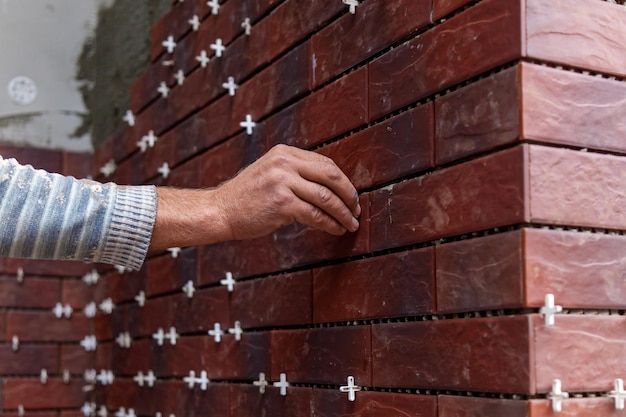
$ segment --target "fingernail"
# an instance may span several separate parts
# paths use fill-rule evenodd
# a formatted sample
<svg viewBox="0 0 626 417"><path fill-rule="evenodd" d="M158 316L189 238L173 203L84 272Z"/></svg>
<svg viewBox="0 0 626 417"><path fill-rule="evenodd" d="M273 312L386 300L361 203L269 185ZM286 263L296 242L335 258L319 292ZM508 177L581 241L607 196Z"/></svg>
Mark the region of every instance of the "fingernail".
<svg viewBox="0 0 626 417"><path fill-rule="evenodd" d="M352 221L352 229L353 233L354 231L358 230L359 226L359 221L355 218L353 218Z"/></svg>
<svg viewBox="0 0 626 417"><path fill-rule="evenodd" d="M355 216L358 217L360 216L361 212L361 207L358 201L357 200L356 211Z"/></svg>

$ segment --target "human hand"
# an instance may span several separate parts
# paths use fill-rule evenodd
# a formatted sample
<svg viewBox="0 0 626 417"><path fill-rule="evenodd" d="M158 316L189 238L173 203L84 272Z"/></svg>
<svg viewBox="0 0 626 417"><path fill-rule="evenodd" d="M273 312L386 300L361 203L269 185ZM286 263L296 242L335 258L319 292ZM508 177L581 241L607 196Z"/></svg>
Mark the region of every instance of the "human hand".
<svg viewBox="0 0 626 417"><path fill-rule="evenodd" d="M232 239L245 239L257 237L267 234L282 226L297 222L311 226L335 235L341 235L348 231L355 231L359 228L358 218L361 213L357 191L346 176L331 159L316 153L285 145L277 145L267 153L232 179L215 189L214 196L225 221L229 228Z"/></svg>

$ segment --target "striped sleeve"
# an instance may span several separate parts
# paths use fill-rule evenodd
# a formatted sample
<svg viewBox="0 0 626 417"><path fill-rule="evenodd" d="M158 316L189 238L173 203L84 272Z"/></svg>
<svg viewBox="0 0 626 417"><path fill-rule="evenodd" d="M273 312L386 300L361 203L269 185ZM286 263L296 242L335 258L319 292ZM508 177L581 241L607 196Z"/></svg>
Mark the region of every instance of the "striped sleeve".
<svg viewBox="0 0 626 417"><path fill-rule="evenodd" d="M0 256L20 258L75 260L110 263L134 270L141 268L147 254L156 215L156 190L154 186L121 186L111 183L103 184L50 173L27 166L23 166L13 159L3 160L0 156Z"/></svg>

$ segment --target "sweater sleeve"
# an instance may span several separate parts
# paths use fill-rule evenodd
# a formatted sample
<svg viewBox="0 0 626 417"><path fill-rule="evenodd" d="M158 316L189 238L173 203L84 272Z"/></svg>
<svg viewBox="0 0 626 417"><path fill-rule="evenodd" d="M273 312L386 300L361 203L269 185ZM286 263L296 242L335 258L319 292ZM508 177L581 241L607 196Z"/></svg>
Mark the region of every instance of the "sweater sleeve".
<svg viewBox="0 0 626 417"><path fill-rule="evenodd" d="M102 184L97 182L54 174L21 165L14 159L3 160L0 156L0 256L19 258L77 260L89 262L102 262L122 266L134 270L141 268L147 253L156 216L156 190L154 186L119 186L113 183Z"/></svg>

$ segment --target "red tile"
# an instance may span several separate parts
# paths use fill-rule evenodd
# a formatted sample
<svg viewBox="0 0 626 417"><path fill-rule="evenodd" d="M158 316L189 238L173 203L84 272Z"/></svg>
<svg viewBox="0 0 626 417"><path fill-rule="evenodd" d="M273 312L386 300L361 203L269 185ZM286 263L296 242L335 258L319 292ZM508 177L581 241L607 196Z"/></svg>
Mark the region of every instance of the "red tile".
<svg viewBox="0 0 626 417"><path fill-rule="evenodd" d="M310 148L334 137L363 125L368 121L367 109L368 105L367 90L368 74L367 67L363 67L347 75L273 116L267 121L268 137L270 145L285 143L304 148Z"/></svg>
<svg viewBox="0 0 626 417"><path fill-rule="evenodd" d="M5 159L15 158L21 165L31 165L36 169L42 169L48 172L57 173L62 173L63 167L63 153L60 151L22 146L6 143L0 143L0 155Z"/></svg>
<svg viewBox="0 0 626 417"><path fill-rule="evenodd" d="M432 102L408 111L349 137L320 148L318 152L331 158L350 179L357 189L366 189L434 166L434 144L433 107Z"/></svg>
<svg viewBox="0 0 626 417"><path fill-rule="evenodd" d="M520 119L521 103L521 65L500 72L436 99L435 104L435 128L436 160L439 165L478 153L492 150L500 146L517 141L520 137L522 128Z"/></svg>
<svg viewBox="0 0 626 417"><path fill-rule="evenodd" d="M375 0L362 3L356 14L346 14L331 24L325 27L312 37L313 61L313 86L316 87L376 53L429 23L431 10L431 0Z"/></svg>
<svg viewBox="0 0 626 417"><path fill-rule="evenodd" d="M358 320L389 317L421 315L434 312L435 306L434 252L431 247L418 250L387 255L315 269L313 275L314 318L316 323Z"/></svg>
<svg viewBox="0 0 626 417"><path fill-rule="evenodd" d="M226 416L229 412L229 403L230 393L229 385L225 384L209 384L205 392L195 387L192 391L181 381L166 382L157 383L154 394L148 397L144 391L142 398L145 398L143 407L139 409L146 414L153 415L157 410L163 413L172 413L179 416L184 415L188 416L205 414L207 415Z"/></svg>
<svg viewBox="0 0 626 417"><path fill-rule="evenodd" d="M112 369L115 375L135 376L139 372L147 373L151 368L151 350L155 340L149 339L134 339L131 344L131 348L121 348L115 343L110 343L110 365L105 369Z"/></svg>
<svg viewBox="0 0 626 417"><path fill-rule="evenodd" d="M448 14L456 11L462 7L472 2L472 0L433 0L433 19L437 20Z"/></svg>
<svg viewBox="0 0 626 417"><path fill-rule="evenodd" d="M312 2L304 2L296 0L287 0L273 11L269 17L270 23L270 37L269 41L271 54L272 59L277 56L320 28L336 15L345 9L345 5L339 2L332 0L324 0Z"/></svg>
<svg viewBox="0 0 626 417"><path fill-rule="evenodd" d="M206 370L210 379L227 380L253 379L258 377L259 372L263 372L269 375L270 369L270 332L244 332L240 341L236 341L234 335L224 335L220 343L215 343L213 336L186 336L179 339L174 347L168 343L158 347L154 341L151 345L152 352L151 357L152 368L158 376L172 376L183 377L188 375L190 370L194 370L198 376L200 371ZM222 323L222 330L226 330L227 326Z"/></svg>
<svg viewBox="0 0 626 417"><path fill-rule="evenodd" d="M524 253L525 257L523 266L526 276L526 284L524 289L527 306L538 307L544 305L545 294L550 293L554 294L558 304L573 308L610 309L624 309L626 296L624 286L615 284L621 281L626 261L622 255L626 249L626 237L585 232L529 229L524 229Z"/></svg>
<svg viewBox="0 0 626 417"><path fill-rule="evenodd" d="M150 56L152 61L156 60L163 54L170 59L171 56L162 44L170 34L176 42L185 35L191 36L188 32L192 30L191 26L188 21L193 15L197 15L200 21L204 20L210 11L205 1L189 1L179 3L153 25L150 32ZM216 18L211 18L211 23Z"/></svg>
<svg viewBox="0 0 626 417"><path fill-rule="evenodd" d="M370 193L371 209L371 244L373 251L405 244L420 242L523 222L524 218L524 166L528 150L524 145L438 171L432 174L389 186Z"/></svg>
<svg viewBox="0 0 626 417"><path fill-rule="evenodd" d="M583 152L538 146L530 146L529 151L529 192L530 199L529 216L533 222L596 228L622 229L626 218L622 202L626 193L625 183L621 175L615 175L623 172L626 167L626 159L618 156Z"/></svg>
<svg viewBox="0 0 626 417"><path fill-rule="evenodd" d="M0 279L0 304L4 307L37 308L50 309L54 307L57 302L61 301L61 280L50 278L41 278L27 277L20 285L15 276L4 275Z"/></svg>
<svg viewBox="0 0 626 417"><path fill-rule="evenodd" d="M520 308L524 306L524 235L521 230L437 245L436 249L437 311L443 313L464 312L513 308Z"/></svg>
<svg viewBox="0 0 626 417"><path fill-rule="evenodd" d="M189 299L185 294L181 293L169 297L170 303L174 305L173 313L174 317L174 324L178 331L186 333L211 330L216 322L220 323L224 326L233 324L229 314L229 294L226 287L220 286L216 287L196 290L193 299Z"/></svg>
<svg viewBox="0 0 626 417"><path fill-rule="evenodd" d="M308 329L278 330L272 332L271 350L272 354L272 372L267 377L273 381L278 381L280 373L285 373L288 382L296 383L339 384L344 383L348 375L354 376L357 381L366 386L371 385L372 357L370 326L342 326L341 327Z"/></svg>
<svg viewBox="0 0 626 417"><path fill-rule="evenodd" d="M0 341L2 341L6 340L6 318L7 312L0 312Z"/></svg>
<svg viewBox="0 0 626 417"><path fill-rule="evenodd" d="M521 80L523 91L523 103L521 116L523 124L523 135L525 139L536 141L577 146L585 148L599 149L617 152L623 152L626 148L620 138L626 134L626 127L620 123L607 123L608 120L617 120L626 109L623 98L626 93L626 86L623 82L590 76L536 65L523 64L521 74Z"/></svg>
<svg viewBox="0 0 626 417"><path fill-rule="evenodd" d="M18 375L39 375L42 369L46 369L49 374L59 373L59 347L54 345L32 345L24 344L20 346L18 351L13 351L10 344L0 346L0 374L17 376Z"/></svg>
<svg viewBox="0 0 626 417"><path fill-rule="evenodd" d="M271 235L251 240L225 242L204 246L199 248L199 280L201 285L218 283L225 278L227 272L231 272L235 280L236 279L275 271L272 263L271 254L274 250L272 239Z"/></svg>
<svg viewBox="0 0 626 417"><path fill-rule="evenodd" d="M584 0L574 8L570 8L567 4L545 0L528 0L526 4L526 53L529 58L558 63L622 76L626 75L626 57L623 39L626 10L618 4L598 3L592 0Z"/></svg>
<svg viewBox="0 0 626 417"><path fill-rule="evenodd" d="M62 154L63 162L62 174L72 176L79 179L88 177L92 171L92 155L87 153L67 152L67 151Z"/></svg>
<svg viewBox="0 0 626 417"><path fill-rule="evenodd" d="M6 331L8 336L18 335L20 342L34 341L39 342L51 341L60 342L77 342L81 340L86 336L90 334L90 320L85 317L82 313L75 312L70 319L58 319L53 315L52 311L9 311L7 314L7 322Z"/></svg>
<svg viewBox="0 0 626 417"><path fill-rule="evenodd" d="M510 316L467 319L456 319L372 325L373 385L378 387L434 389L444 389L463 391L534 394L533 365L530 349L531 337L531 322L528 316Z"/></svg>
<svg viewBox="0 0 626 417"><path fill-rule="evenodd" d="M265 118L279 108L299 97L310 90L311 67L310 62L311 51L310 42L306 42L293 50L242 84L237 91L234 98L232 123L234 131L242 130L238 122L245 120L246 115L250 114L253 120L259 120ZM264 90L264 94L257 93Z"/></svg>
<svg viewBox="0 0 626 417"><path fill-rule="evenodd" d="M273 416L308 417L313 417L313 400L312 395L313 389L305 387L287 387L287 396L281 396L278 389L272 386L268 386L264 394L260 394L258 387L246 384L231 384L230 389L231 406L230 413L230 417L255 417L260 415Z"/></svg>
<svg viewBox="0 0 626 417"><path fill-rule="evenodd" d="M555 316L555 326L546 326L544 317L537 315L530 316L534 330L534 354L537 392L546 393L550 392L553 379L557 378L561 380L563 390L571 392L607 392L613 389L614 379L626 372L624 345L624 327L626 323L626 317L617 315L607 316L600 315L596 316L590 315L563 314ZM587 366L571 366L575 364L587 364Z"/></svg>
<svg viewBox="0 0 626 417"><path fill-rule="evenodd" d="M243 328L273 327L295 325L306 325L312 323L312 295L311 274L309 270L293 273L267 277L245 281L237 284L231 296L231 311L232 319L240 321Z"/></svg>
<svg viewBox="0 0 626 417"><path fill-rule="evenodd" d="M25 279L27 280L29 275L49 275L55 277L63 276L66 277L81 277L94 268L94 264L89 264L79 261L40 260L20 259L6 259L6 272L15 274L21 267L26 275Z"/></svg>
<svg viewBox="0 0 626 417"><path fill-rule="evenodd" d="M524 400L518 400L494 398L485 398L447 395L440 395L438 398L438 412L440 417L461 417L472 416L495 417L505 416L510 417L529 417L528 410L528 401Z"/></svg>
<svg viewBox="0 0 626 417"><path fill-rule="evenodd" d="M61 379L49 379L46 385L41 384L39 378L33 379L5 379L4 382L2 392L3 399L2 404L5 409L17 409L18 405L22 405L26 409L80 408L89 396L82 390L84 383L82 381L75 380L66 385Z"/></svg>
<svg viewBox="0 0 626 417"><path fill-rule="evenodd" d="M391 112L474 76L503 64L521 56L520 7L514 4L493 0L486 0L437 26L418 37L396 48L369 64L369 116L372 121Z"/></svg>
<svg viewBox="0 0 626 417"><path fill-rule="evenodd" d="M61 299L62 303L71 305L76 310L82 310L93 298L93 289L80 279L71 279L65 278L61 280L62 291L62 295Z"/></svg>
<svg viewBox="0 0 626 417"><path fill-rule="evenodd" d="M313 393L314 397L313 412L315 417L349 416L374 417L392 414L399 416L437 417L437 397L433 395L422 395L376 392L357 392L354 402L348 401L347 393L343 393L336 389L332 390L314 388ZM357 386L359 381L354 381Z"/></svg>
<svg viewBox="0 0 626 417"><path fill-rule="evenodd" d="M62 372L66 370L75 375L82 375L85 369L89 369L93 367L94 363L94 356L93 352L86 352L82 346L74 344L70 345L67 344L59 346L60 352L60 360L59 370Z"/></svg>
<svg viewBox="0 0 626 417"><path fill-rule="evenodd" d="M614 400L606 397L598 397L594 398L569 398L564 401L562 407L561 415L565 416L588 417L619 417L624 411L616 409ZM544 399L532 399L528 401L528 415L531 417L543 417L552 416L555 414L552 407L551 401Z"/></svg>
<svg viewBox="0 0 626 417"><path fill-rule="evenodd" d="M197 266L196 262L197 258L197 248L188 248L180 251L177 258L174 258L169 252L163 255L149 259L145 268L147 268L146 289L146 296L152 296L162 294L173 291L180 291L187 281L194 277Z"/></svg>

